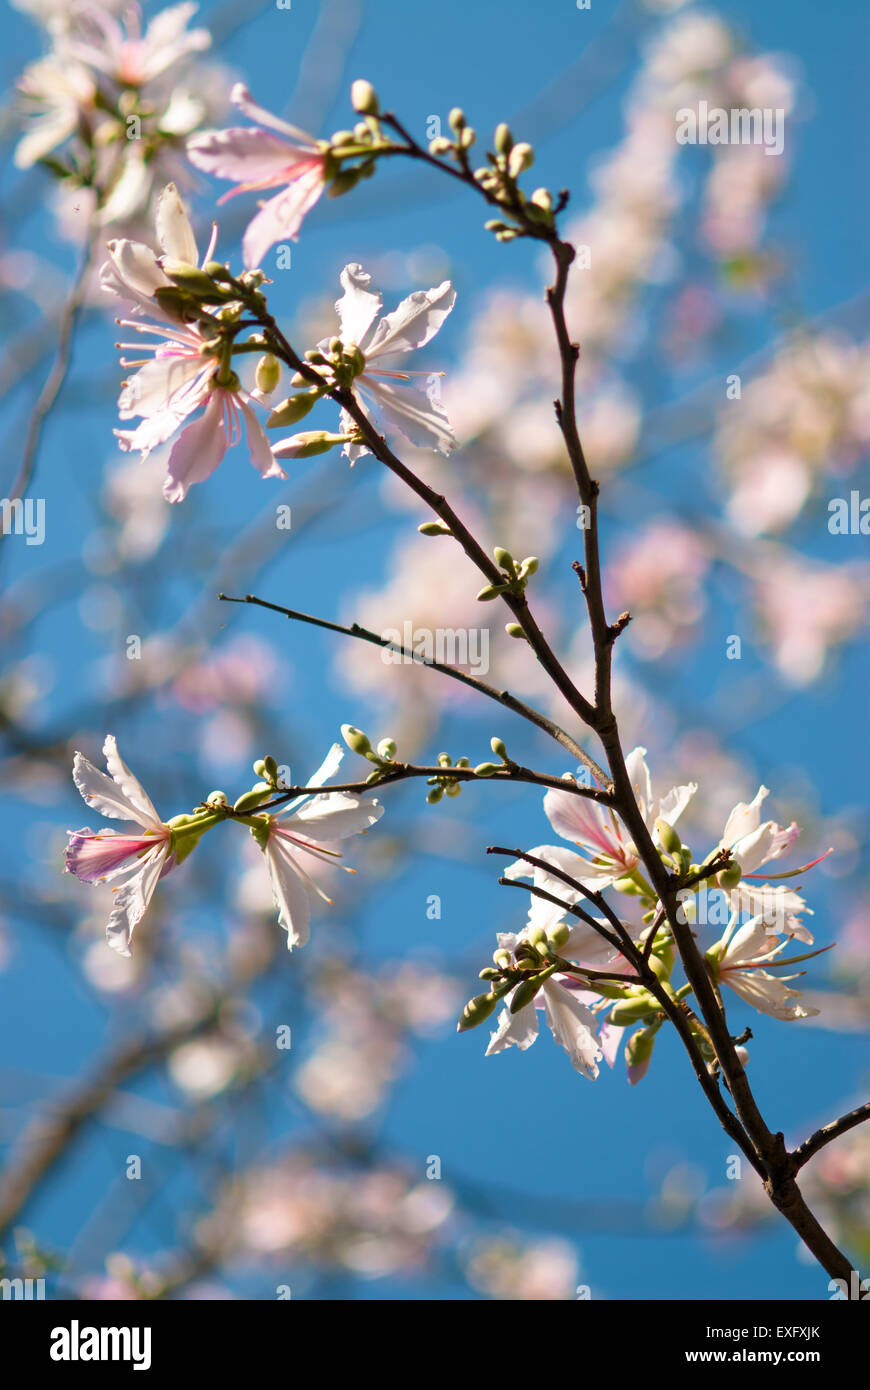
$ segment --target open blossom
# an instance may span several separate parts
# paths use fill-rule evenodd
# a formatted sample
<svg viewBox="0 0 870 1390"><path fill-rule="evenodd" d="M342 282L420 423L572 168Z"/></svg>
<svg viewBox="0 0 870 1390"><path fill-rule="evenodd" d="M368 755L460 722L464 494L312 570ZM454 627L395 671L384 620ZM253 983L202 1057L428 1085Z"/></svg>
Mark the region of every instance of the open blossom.
<svg viewBox="0 0 870 1390"><path fill-rule="evenodd" d="M288 933L288 948L304 945L309 938L310 894L332 903L307 870L306 862L334 863L341 855L329 846L331 842L364 832L381 818L384 808L377 800L345 792L334 792L310 797L301 797L269 817L262 845L280 924ZM317 789L336 771L343 757L343 750L336 743L321 766L306 785Z"/></svg>
<svg viewBox="0 0 870 1390"><path fill-rule="evenodd" d="M247 227L243 241L244 261L249 268L259 267L270 246L286 239L297 239L303 219L320 197L325 185L325 155L315 139L257 105L245 85L238 83L233 87L230 100L256 125L201 132L188 141L187 152L192 163L204 171L235 182L237 186L222 197L221 202L237 194L279 187L283 190L260 205L260 209Z"/></svg>
<svg viewBox="0 0 870 1390"><path fill-rule="evenodd" d="M200 322L192 323L176 317L160 305L156 292L171 285L156 254L140 243L122 240L109 243L110 259L101 270L102 287L132 303L136 311L151 314L150 322L138 316L117 321L140 335L151 335L157 342L121 343L120 347L153 353L152 359L121 359L122 365L140 368L124 383L118 402L120 419L142 418L134 429L115 431L123 451L139 451L144 460L155 447L166 442L190 416L204 406L204 413L183 429L168 456L168 475L163 490L168 502L182 501L191 485L204 480L218 467L228 448L239 440L244 422L251 462L264 478L286 476L271 450L263 428L250 403L253 399L213 347L214 340ZM157 212L157 236L165 256L194 265L198 262L197 246L189 220L174 185L169 184L160 197ZM213 250L214 235L205 257Z"/></svg>
<svg viewBox="0 0 870 1390"><path fill-rule="evenodd" d="M625 828L611 810L573 792L551 789L544 796L544 810L554 830L565 839L573 842L580 848L581 854L556 846L540 846L530 851L534 857L547 861L588 888L601 889L633 871L639 865L639 855ZM655 821L661 817L673 827L698 788L695 783L674 787L663 799L654 798L644 748L637 747L626 757L626 764L641 815L655 839ZM514 879L532 876L535 886L573 904L582 895L551 874L519 860L505 869L505 876Z"/></svg>
<svg viewBox="0 0 870 1390"><path fill-rule="evenodd" d="M67 45L72 55L122 86L139 87L162 75L192 53L210 48L211 34L204 28L188 30L187 26L198 7L193 3L180 3L158 12L142 33L140 7L134 4L125 7L123 18L118 20L104 5L82 5L78 10L76 32Z"/></svg>
<svg viewBox="0 0 870 1390"><path fill-rule="evenodd" d="M783 977L773 975L765 967L779 964L775 958L787 944L786 940L775 940L768 935L763 918L757 915L741 927L739 913L734 913L720 942L707 953L718 981L729 986L756 1010L777 1019L787 1021L817 1015L819 1010L799 1004L800 992L788 987L785 981L798 977L793 975Z"/></svg>
<svg viewBox="0 0 870 1390"><path fill-rule="evenodd" d="M512 1014L510 1007L515 991L511 991L505 998L505 1006L498 1017L496 1030L491 1033L486 1055L494 1055L514 1045L525 1051L537 1039L539 1030L537 1010L543 1007L546 1021L557 1043L565 1049L574 1068L589 1079L596 1079L599 1070L598 1063L604 1054L597 1034L600 1023L585 1001L591 996L573 976L557 972L544 983L533 1000ZM499 933L498 938L500 948L513 951L522 938L514 933Z"/></svg>
<svg viewBox="0 0 870 1390"><path fill-rule="evenodd" d="M358 263L346 265L339 278L345 294L335 303L340 322L340 339L346 351L360 350L365 363L353 384L353 393L368 418L379 412L388 424L400 430L413 444L448 454L457 446L445 411L434 389L421 391L416 384L421 378L432 383L433 373L407 370L396 365L395 358L426 345L436 335L455 304L456 294L449 280L428 291L416 291L401 301L395 310L381 317L382 295L370 289L371 278ZM364 443L348 442L342 450L352 463L370 450ZM351 434L356 427L352 418L342 410L341 430ZM328 348L328 340L318 346Z"/></svg>
<svg viewBox="0 0 870 1390"><path fill-rule="evenodd" d="M70 833L65 859L66 870L84 882L99 883L117 879L114 903L106 928L108 944L121 955L129 957L132 934L147 909L158 881L177 864L172 848L172 830L160 817L148 795L119 756L115 737L106 736L103 749L109 776L101 772L79 752L75 754L73 769L74 782L85 801L107 817L131 822L141 828L138 832L91 831L89 827Z"/></svg>
<svg viewBox="0 0 870 1390"><path fill-rule="evenodd" d="M743 875L740 882L732 888L725 890L730 910L739 914L760 916L769 932L783 931L811 944L813 937L800 919L801 912L813 915L802 896L782 883L754 882L764 876L754 873L761 866L786 854L792 848L801 831L796 823L784 828L771 820L761 822L761 807L770 790L762 785L751 803L738 803L729 815L719 847L729 849L735 861L740 865Z"/></svg>

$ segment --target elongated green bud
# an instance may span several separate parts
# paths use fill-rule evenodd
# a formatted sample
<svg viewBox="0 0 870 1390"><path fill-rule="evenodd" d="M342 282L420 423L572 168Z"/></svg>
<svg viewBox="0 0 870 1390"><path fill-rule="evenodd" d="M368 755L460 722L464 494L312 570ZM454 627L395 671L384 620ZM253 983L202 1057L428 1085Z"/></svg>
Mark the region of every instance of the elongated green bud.
<svg viewBox="0 0 870 1390"><path fill-rule="evenodd" d="M266 422L268 428L276 428L294 424L308 414L323 394L319 388L311 387L310 389L296 393L278 404L271 412Z"/></svg>
<svg viewBox="0 0 870 1390"><path fill-rule="evenodd" d="M482 762L474 768L475 775L483 778L492 776L500 771L499 766L491 762Z"/></svg>
<svg viewBox="0 0 870 1390"><path fill-rule="evenodd" d="M238 798L233 807L234 811L243 813L253 810L272 794L273 788L269 783L261 782Z"/></svg>
<svg viewBox="0 0 870 1390"><path fill-rule="evenodd" d="M508 155L512 149L513 141L509 126L505 123L500 123L495 130L494 139L494 147L497 154L504 155Z"/></svg>
<svg viewBox="0 0 870 1390"><path fill-rule="evenodd" d="M265 395L269 395L277 388L281 374L281 364L273 354L265 354L258 362L255 376L257 389Z"/></svg>
<svg viewBox="0 0 870 1390"><path fill-rule="evenodd" d="M511 177L515 179L534 163L534 151L531 145L525 142L518 142L511 150L508 162L508 171Z"/></svg>
<svg viewBox="0 0 870 1390"><path fill-rule="evenodd" d="M342 736L349 749L365 757L372 752L370 741L363 731L349 724L342 724L341 729Z"/></svg>
<svg viewBox="0 0 870 1390"><path fill-rule="evenodd" d="M476 596L477 600L485 602L491 601L495 599L505 592L506 585L486 585L480 590Z"/></svg>
<svg viewBox="0 0 870 1390"><path fill-rule="evenodd" d="M610 1013L610 1021L617 1026L623 1026L643 1020L660 1007L651 996L645 994L639 998L626 999L618 1002L614 1005Z"/></svg>
<svg viewBox="0 0 870 1390"><path fill-rule="evenodd" d="M430 521L422 524L418 526L418 530L422 535L430 537L452 534L450 527L441 521Z"/></svg>
<svg viewBox="0 0 870 1390"><path fill-rule="evenodd" d="M457 1026L457 1031L466 1031L477 1026L485 1021L493 1012L499 1001L499 997L494 993L487 993L476 996L467 1002Z"/></svg>
<svg viewBox="0 0 870 1390"><path fill-rule="evenodd" d="M632 1035L625 1048L625 1058L627 1066L629 1084L636 1085L643 1078L648 1070L658 1030L658 1026L651 1026L640 1030Z"/></svg>
<svg viewBox="0 0 870 1390"><path fill-rule="evenodd" d="M514 563L512 555L503 547L498 546L494 548L493 554L496 564L502 569L513 574L514 568Z"/></svg>
<svg viewBox="0 0 870 1390"><path fill-rule="evenodd" d="M660 817L655 820L654 828L662 848L669 854L678 854L682 848L682 843L676 830L664 819Z"/></svg>
<svg viewBox="0 0 870 1390"><path fill-rule="evenodd" d="M458 134L466 125L466 118L463 110L459 107L455 107L450 110L448 117L448 123L451 129Z"/></svg>
<svg viewBox="0 0 870 1390"><path fill-rule="evenodd" d="M499 738L493 737L490 742L492 751L495 755L505 760L507 757L505 743Z"/></svg>
<svg viewBox="0 0 870 1390"><path fill-rule="evenodd" d="M162 267L167 277L178 287L199 298L222 300L226 298L228 292L218 286L207 272L192 264L170 258L165 258Z"/></svg>
<svg viewBox="0 0 870 1390"><path fill-rule="evenodd" d="M292 435L274 445L272 451L276 458L308 458L327 452L337 445L346 442L350 436L345 434L335 434L324 431L308 431Z"/></svg>
<svg viewBox="0 0 870 1390"><path fill-rule="evenodd" d="M569 940L571 933L571 929L566 923L560 923L548 932L548 939L552 947L557 950L561 949Z"/></svg>
<svg viewBox="0 0 870 1390"><path fill-rule="evenodd" d="M519 639L523 639L527 636L519 623L512 622L505 625L505 630L506 634L513 638Z"/></svg>

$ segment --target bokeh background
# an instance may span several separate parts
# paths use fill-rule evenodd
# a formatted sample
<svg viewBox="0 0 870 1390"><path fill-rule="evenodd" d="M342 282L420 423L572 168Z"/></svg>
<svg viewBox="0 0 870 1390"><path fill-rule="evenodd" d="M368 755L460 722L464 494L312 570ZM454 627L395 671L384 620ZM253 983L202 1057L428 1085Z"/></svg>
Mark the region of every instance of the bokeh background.
<svg viewBox="0 0 870 1390"><path fill-rule="evenodd" d="M457 1038L454 1021L500 931L520 928L526 903L498 886L487 843L539 844L552 838L536 792L483 786L429 808L418 784L391 789L377 830L351 847L356 878L340 883L305 952L285 952L256 850L224 826L160 890L128 962L105 947L106 897L62 874L64 831L88 821L68 774L75 747L95 759L108 731L167 817L220 787L235 796L250 785L250 761L270 751L304 781L346 721L398 740L400 756L433 762L442 748L480 761L497 733L517 759L556 773L567 770L541 738L428 671L384 664L376 651L258 610L220 605L217 592L246 593L369 627L491 627L491 677L567 719L526 655L474 601L476 574L415 527L425 517L368 458L351 471L337 454L290 466L287 483L261 482L240 448L179 507L162 501L160 458L141 466L113 447L118 370L111 313L92 292L78 327L71 367L42 439L30 495L45 499L45 543L0 540L0 1141L6 1189L5 1269L45 1273L50 1297L276 1297L457 1299L482 1298L707 1299L828 1298L826 1275L800 1256L791 1229L768 1216L751 1177L727 1179L730 1145L700 1097L681 1049L663 1034L644 1084L629 1088L621 1058L592 1085L577 1076L547 1033L530 1052L483 1058L487 1029ZM502 118L537 150L533 183L572 190L565 226L592 254L570 298L572 330L582 344L579 417L591 465L600 478L609 604L636 614L618 649L616 692L626 745L646 745L657 789L699 781L688 839L698 855L716 842L731 806L770 786L769 814L804 827L793 864L836 850L803 881L818 944L839 947L811 964L805 985L821 1015L787 1026L732 1005L734 1027L752 1026L750 1075L768 1122L795 1140L859 1101L868 1076L870 894L867 882L867 536L830 534L828 502L867 487L866 190L865 7L853 0L822 11L809 0L613 3L400 4L398 0L293 0L292 6L203 4L197 20L212 29L215 102L242 76L261 103L321 135L351 123L348 84L364 75L421 140L458 102L485 141ZM553 365L541 295L548 270L534 246L496 246L475 200L430 172L395 162L349 196L317 206L269 298L300 349L330 331L340 268L361 260L391 303L450 276L459 302L423 364L447 372L443 397L463 447L447 461L407 449L419 471L457 498L485 541L543 557L538 599L565 660L582 680L590 661L571 563L580 545L569 476L552 423ZM46 46L36 13L5 11L1 292L2 491L12 487L29 412L52 360L58 313L79 253L84 203L41 169L15 169L16 77ZM856 1261L870 1254L867 1142L856 1130L807 1170L807 1192ZM783 156L748 147L677 146L673 112L699 101L787 110ZM33 1172L34 1130L50 1101L60 1104L70 1126ZM185 197L205 233L222 189L191 172ZM237 258L249 199L222 208L220 254ZM292 1028L291 1050L275 1049L278 1026ZM126 1177L129 1155L141 1157L142 1178Z"/></svg>

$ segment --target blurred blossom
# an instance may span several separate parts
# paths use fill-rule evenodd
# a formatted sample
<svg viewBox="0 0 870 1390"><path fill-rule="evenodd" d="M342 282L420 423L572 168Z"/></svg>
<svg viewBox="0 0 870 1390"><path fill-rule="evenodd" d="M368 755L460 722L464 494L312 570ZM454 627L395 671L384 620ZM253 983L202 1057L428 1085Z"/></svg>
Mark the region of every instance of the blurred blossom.
<svg viewBox="0 0 870 1390"><path fill-rule="evenodd" d="M481 1239L475 1243L468 1258L466 1272L472 1285L491 1298L499 1300L544 1301L567 1300L575 1298L579 1269L576 1252L570 1244L559 1239L530 1241L517 1234Z"/></svg>
<svg viewBox="0 0 870 1390"><path fill-rule="evenodd" d="M170 505L162 496L162 485L166 472L166 463L169 450L165 447L156 451L144 461L128 457L113 459L107 471L103 492L104 507L119 525L117 544L119 556L123 561L140 562L146 560L156 552L163 540L169 523Z"/></svg>
<svg viewBox="0 0 870 1390"><path fill-rule="evenodd" d="M756 573L754 595L757 614L765 634L773 649L773 660L785 682L798 686L805 685L816 679L823 670L830 651L854 636L865 625L870 594L870 567L864 564L826 566L803 557L793 558L784 554Z"/></svg>
<svg viewBox="0 0 870 1390"><path fill-rule="evenodd" d="M688 637L704 611L705 604L702 583L710 562L704 543L692 530L678 522L659 516L616 547L608 568L608 590L617 609L626 608L633 614L627 637L646 658L653 659Z"/></svg>
<svg viewBox="0 0 870 1390"><path fill-rule="evenodd" d="M843 477L853 469L870 442L870 343L856 344L827 333L787 340L763 374L743 386L741 399L728 402L720 411L713 443L731 491L726 512L741 534L755 536L778 531L792 523L822 478Z"/></svg>
<svg viewBox="0 0 870 1390"><path fill-rule="evenodd" d="M172 1052L168 1060L168 1072L173 1083L195 1101L210 1099L224 1090L235 1080L251 1053L250 1046L239 1039L226 1037L216 1033L187 1042Z"/></svg>

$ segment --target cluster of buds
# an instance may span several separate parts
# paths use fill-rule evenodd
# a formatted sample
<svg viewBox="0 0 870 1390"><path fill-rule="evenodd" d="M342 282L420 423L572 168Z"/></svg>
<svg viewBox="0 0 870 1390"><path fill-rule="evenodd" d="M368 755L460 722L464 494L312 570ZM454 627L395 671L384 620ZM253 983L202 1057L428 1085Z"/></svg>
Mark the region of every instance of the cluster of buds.
<svg viewBox="0 0 870 1390"><path fill-rule="evenodd" d="M443 796L456 797L461 793L461 782L445 772L443 776L437 775L427 779L427 784L430 788L426 798L428 804L436 804L441 801ZM438 755L438 765L445 769L455 768L470 769L470 760L464 756L457 759L455 765L449 754L443 752Z"/></svg>
<svg viewBox="0 0 870 1390"><path fill-rule="evenodd" d="M530 556L517 563L507 550L497 545L493 552L494 559L503 576L502 582L485 585L476 596L478 601L490 601L508 592L516 597L522 596L530 578L539 568L538 557Z"/></svg>
<svg viewBox="0 0 870 1390"><path fill-rule="evenodd" d="M577 974L576 968L559 956L558 951L568 940L571 931L567 925L560 924L548 931L538 927L518 943L513 951L501 948L493 952L493 965L480 971L479 978L489 983L488 991L471 998L464 1008L458 1024L458 1031L467 1031L486 1021L504 997L514 990L509 1011L514 1014L534 1000L540 988L559 970Z"/></svg>
<svg viewBox="0 0 870 1390"><path fill-rule="evenodd" d="M391 147L391 142L384 136L379 119L380 108L377 95L371 83L363 79L352 82L351 99L354 109L363 118L351 129L342 129L334 132L330 140L322 143L324 158L324 176L328 184L327 196L340 197L350 191L363 179L371 177L375 171L377 156Z"/></svg>
<svg viewBox="0 0 870 1390"><path fill-rule="evenodd" d="M369 783L377 782L386 772L396 768L395 757L397 746L395 740L388 736L380 739L374 749L369 738L361 729L346 723L341 728L342 737L350 750L365 758L375 765L375 770L365 779Z"/></svg>

